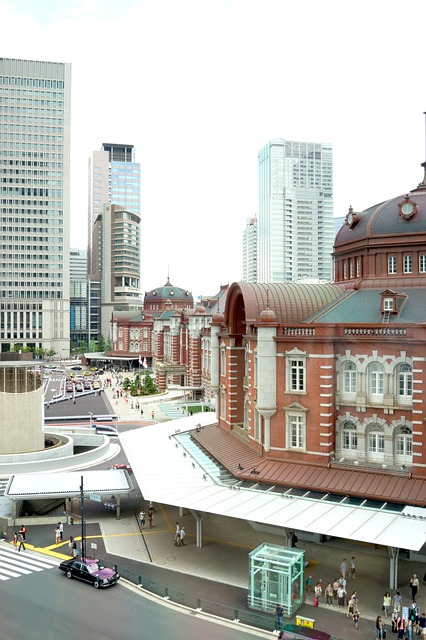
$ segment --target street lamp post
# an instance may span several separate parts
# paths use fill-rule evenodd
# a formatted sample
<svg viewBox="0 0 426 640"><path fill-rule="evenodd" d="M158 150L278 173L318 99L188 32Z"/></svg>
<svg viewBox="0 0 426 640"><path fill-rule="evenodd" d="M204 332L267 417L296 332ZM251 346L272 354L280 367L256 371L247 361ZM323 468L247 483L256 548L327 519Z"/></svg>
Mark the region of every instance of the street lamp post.
<svg viewBox="0 0 426 640"><path fill-rule="evenodd" d="M81 549L82 559L86 559L86 547L85 532L84 509L84 504L83 481L83 476L81 476L80 495L80 504L81 526Z"/></svg>

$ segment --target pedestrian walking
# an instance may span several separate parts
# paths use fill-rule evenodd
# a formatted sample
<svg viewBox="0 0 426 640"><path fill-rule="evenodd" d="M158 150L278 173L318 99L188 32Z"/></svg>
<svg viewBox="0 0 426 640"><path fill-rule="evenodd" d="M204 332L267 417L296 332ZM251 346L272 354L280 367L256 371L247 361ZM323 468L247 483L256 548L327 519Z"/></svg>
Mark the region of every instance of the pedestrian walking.
<svg viewBox="0 0 426 640"><path fill-rule="evenodd" d="M155 414L154 410L153 409L151 413L152 419L153 420L154 420Z"/></svg>
<svg viewBox="0 0 426 640"><path fill-rule="evenodd" d="M323 591L322 582L322 580L319 580L316 584L314 588L315 597L319 600L319 599L322 595Z"/></svg>
<svg viewBox="0 0 426 640"><path fill-rule="evenodd" d="M376 639L380 640L384 640L386 636L384 629L384 627L381 616L378 616L376 619L375 629L376 633Z"/></svg>
<svg viewBox="0 0 426 640"><path fill-rule="evenodd" d="M55 530L55 544L59 544L60 542L60 532L59 525L58 525Z"/></svg>
<svg viewBox="0 0 426 640"><path fill-rule="evenodd" d="M398 613L401 611L402 603L402 599L401 595L399 591L397 591L393 597L392 602L393 607Z"/></svg>
<svg viewBox="0 0 426 640"><path fill-rule="evenodd" d="M392 601L392 600L391 596L389 592L386 592L383 597L383 603L382 608L385 614L386 619L388 617Z"/></svg>
<svg viewBox="0 0 426 640"><path fill-rule="evenodd" d="M19 533L22 538L22 539L25 543L27 530L25 526L25 525L22 524Z"/></svg>
<svg viewBox="0 0 426 640"><path fill-rule="evenodd" d="M179 541L180 535L180 527L178 522L176 520L175 526L174 539L173 537L174 542L174 546L177 546Z"/></svg>
<svg viewBox="0 0 426 640"><path fill-rule="evenodd" d="M352 618L354 623L355 628L358 629L358 627L360 615L358 610L357 610L352 614Z"/></svg>
<svg viewBox="0 0 426 640"><path fill-rule="evenodd" d="M346 591L342 584L339 584L339 586L337 590L337 597L338 605L337 603L338 608L343 608L343 607L345 603Z"/></svg>
<svg viewBox="0 0 426 640"><path fill-rule="evenodd" d="M59 525L60 537L60 541L63 541L64 526L62 522L59 522L58 525Z"/></svg>
<svg viewBox="0 0 426 640"><path fill-rule="evenodd" d="M153 525L153 517L154 511L152 507L151 506L148 510L148 514L147 512L148 518L149 528L151 529Z"/></svg>
<svg viewBox="0 0 426 640"><path fill-rule="evenodd" d="M77 544L75 540L71 535L69 539L69 543L70 555L71 555L75 558L78 554Z"/></svg>
<svg viewBox="0 0 426 640"><path fill-rule="evenodd" d="M349 577L353 578L351 579L356 579L355 572L356 574L355 558L356 557L352 556L349 566Z"/></svg>
<svg viewBox="0 0 426 640"><path fill-rule="evenodd" d="M143 416L144 413L142 407L140 411L141 416Z"/></svg>
<svg viewBox="0 0 426 640"><path fill-rule="evenodd" d="M347 563L345 558L344 558L341 563L340 567L341 575L344 577L342 578L346 578L347 567Z"/></svg>
<svg viewBox="0 0 426 640"><path fill-rule="evenodd" d="M18 534L16 531L13 536L13 538L12 542L14 546L16 552L18 549Z"/></svg>
<svg viewBox="0 0 426 640"><path fill-rule="evenodd" d="M312 583L313 582L312 577L313 576L309 575L306 581L306 588L308 593L311 593Z"/></svg>
<svg viewBox="0 0 426 640"><path fill-rule="evenodd" d="M325 589L326 603L327 606L332 606L333 596L333 588L330 582L327 586Z"/></svg>
<svg viewBox="0 0 426 640"><path fill-rule="evenodd" d="M178 546L185 546L184 539L186 535L185 529L186 528L182 527L179 532L179 537Z"/></svg>
<svg viewBox="0 0 426 640"><path fill-rule="evenodd" d="M26 550L24 542L25 542L25 534L23 534L20 530L19 535L19 541L18 552L22 551L21 550L21 547L24 551Z"/></svg>
<svg viewBox="0 0 426 640"><path fill-rule="evenodd" d="M398 640L402 640L404 637L405 630L406 626L404 618L400 615L397 620L396 626L397 630L397 636Z"/></svg>
<svg viewBox="0 0 426 640"><path fill-rule="evenodd" d="M412 596L412 600L415 601L417 596L419 585L419 581L416 574L413 574L410 580L410 585Z"/></svg>
<svg viewBox="0 0 426 640"><path fill-rule="evenodd" d="M417 629L418 622L420 613L420 610L418 606L416 600L415 602L414 600L409 609L408 615L408 619L411 623L411 630L413 634Z"/></svg>
<svg viewBox="0 0 426 640"><path fill-rule="evenodd" d="M283 617L284 611L281 605L278 603L275 608L275 630L282 630Z"/></svg>
<svg viewBox="0 0 426 640"><path fill-rule="evenodd" d="M333 596L334 600L337 600L337 591L340 583L339 582L338 578L337 577L333 583Z"/></svg>
<svg viewBox="0 0 426 640"><path fill-rule="evenodd" d="M143 509L142 509L139 515L139 519L140 529L143 530L145 525L145 519L146 515Z"/></svg>
<svg viewBox="0 0 426 640"><path fill-rule="evenodd" d="M418 635L426 636L426 613L424 612L419 616L418 621Z"/></svg>

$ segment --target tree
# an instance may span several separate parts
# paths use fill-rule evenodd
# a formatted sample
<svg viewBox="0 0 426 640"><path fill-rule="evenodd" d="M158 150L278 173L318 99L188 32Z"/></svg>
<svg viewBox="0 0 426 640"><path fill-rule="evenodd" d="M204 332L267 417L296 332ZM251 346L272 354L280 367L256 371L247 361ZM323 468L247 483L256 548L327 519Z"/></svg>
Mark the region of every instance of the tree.
<svg viewBox="0 0 426 640"><path fill-rule="evenodd" d="M97 351L100 352L104 352L105 350L105 340L103 336L104 335L100 335L97 344Z"/></svg>
<svg viewBox="0 0 426 640"><path fill-rule="evenodd" d="M96 352L97 349L97 345L95 340L93 339L91 339L89 345L89 352L92 353Z"/></svg>

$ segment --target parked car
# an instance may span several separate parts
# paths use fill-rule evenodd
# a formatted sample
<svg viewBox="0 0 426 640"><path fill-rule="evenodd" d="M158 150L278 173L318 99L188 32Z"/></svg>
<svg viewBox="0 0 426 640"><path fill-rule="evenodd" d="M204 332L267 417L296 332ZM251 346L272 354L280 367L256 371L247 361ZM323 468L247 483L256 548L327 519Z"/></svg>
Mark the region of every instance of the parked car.
<svg viewBox="0 0 426 640"><path fill-rule="evenodd" d="M92 423L91 428L95 429L95 430L97 434L113 436L119 436L118 432L116 428L112 426L104 424L93 424Z"/></svg>
<svg viewBox="0 0 426 640"><path fill-rule="evenodd" d="M76 578L91 584L96 588L112 586L119 580L120 576L115 570L109 568L100 560L69 559L60 563L59 568L69 579Z"/></svg>
<svg viewBox="0 0 426 640"><path fill-rule="evenodd" d="M86 390L90 390L91 389L91 385L90 381L86 380L85 380L83 384L84 385L84 389Z"/></svg>
<svg viewBox="0 0 426 640"><path fill-rule="evenodd" d="M83 385L81 383L77 383L75 386L76 393L77 392L82 392L83 390Z"/></svg>
<svg viewBox="0 0 426 640"><path fill-rule="evenodd" d="M99 382L95 380L92 385L93 387L93 389L98 389L100 388L100 384Z"/></svg>
<svg viewBox="0 0 426 640"><path fill-rule="evenodd" d="M123 463L117 463L119 464L115 464L109 467L110 470L117 470L121 469L125 470L130 474L132 474L132 469L130 465Z"/></svg>

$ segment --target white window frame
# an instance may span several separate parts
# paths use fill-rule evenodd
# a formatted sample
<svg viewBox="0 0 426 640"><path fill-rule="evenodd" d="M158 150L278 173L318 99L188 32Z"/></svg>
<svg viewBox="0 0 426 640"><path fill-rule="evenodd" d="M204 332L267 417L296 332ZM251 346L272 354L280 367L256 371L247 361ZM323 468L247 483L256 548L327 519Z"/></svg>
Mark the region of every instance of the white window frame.
<svg viewBox="0 0 426 640"><path fill-rule="evenodd" d="M403 270L404 274L408 274L412 273L413 264L412 255L403 255Z"/></svg>
<svg viewBox="0 0 426 640"><path fill-rule="evenodd" d="M397 383L397 394L398 402L402 404L412 404L413 386L413 379L412 368L409 363L403 363L398 366L396 381Z"/></svg>
<svg viewBox="0 0 426 640"><path fill-rule="evenodd" d="M341 450L347 452L356 452L358 448L358 435L355 424L349 421L345 422L341 431Z"/></svg>
<svg viewBox="0 0 426 640"><path fill-rule="evenodd" d="M221 346L220 351L220 375L225 377L226 373L226 348L223 346Z"/></svg>
<svg viewBox="0 0 426 640"><path fill-rule="evenodd" d="M413 441L412 430L408 427L403 427L402 429L395 433L394 440L394 452L395 462L399 464L405 463L412 464L413 445Z"/></svg>
<svg viewBox="0 0 426 640"><path fill-rule="evenodd" d="M287 448L294 450L306 450L306 412L289 411L286 413L287 429Z"/></svg>
<svg viewBox="0 0 426 640"><path fill-rule="evenodd" d="M385 435L383 430L377 425L367 432L367 443L366 441L368 459L371 461L382 461L384 457L385 439Z"/></svg>
<svg viewBox="0 0 426 640"><path fill-rule="evenodd" d="M347 361L343 364L342 377L342 396L351 398L356 396L357 388L357 373L356 366L352 361Z"/></svg>
<svg viewBox="0 0 426 640"><path fill-rule="evenodd" d="M371 402L376 403L382 403L384 396L384 375L383 366L377 362L370 365L368 369L368 382L369 398Z"/></svg>
<svg viewBox="0 0 426 640"><path fill-rule="evenodd" d="M286 393L302 394L306 393L306 357L304 354L294 353L289 353L286 357Z"/></svg>
<svg viewBox="0 0 426 640"><path fill-rule="evenodd" d="M396 255L391 255L393 256L388 256L387 263L388 261L388 274L396 274L397 272L397 259Z"/></svg>
<svg viewBox="0 0 426 640"><path fill-rule="evenodd" d="M394 309L394 298L384 298L383 303L383 310L386 311L393 311Z"/></svg>
<svg viewBox="0 0 426 640"><path fill-rule="evenodd" d="M419 257L419 273L426 273L426 254L420 254Z"/></svg>

